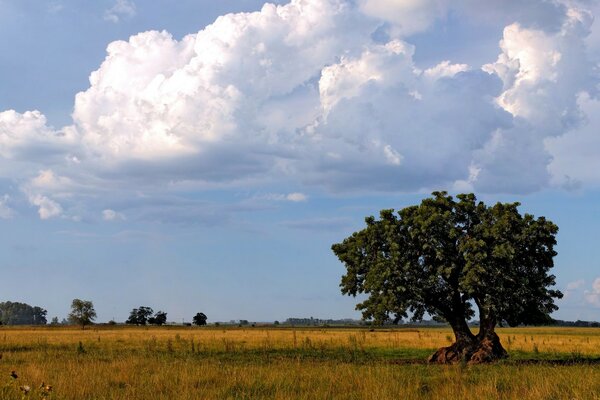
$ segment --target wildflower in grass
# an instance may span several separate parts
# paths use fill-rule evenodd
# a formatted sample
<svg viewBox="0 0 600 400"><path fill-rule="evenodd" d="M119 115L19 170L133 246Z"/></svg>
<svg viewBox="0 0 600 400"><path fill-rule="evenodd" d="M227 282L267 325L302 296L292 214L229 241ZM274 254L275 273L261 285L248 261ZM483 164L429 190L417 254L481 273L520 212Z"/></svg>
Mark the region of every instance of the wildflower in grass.
<svg viewBox="0 0 600 400"><path fill-rule="evenodd" d="M25 394L28 394L30 392L31 388L31 387L27 385L22 385L24 386L20 386L20 390Z"/></svg>

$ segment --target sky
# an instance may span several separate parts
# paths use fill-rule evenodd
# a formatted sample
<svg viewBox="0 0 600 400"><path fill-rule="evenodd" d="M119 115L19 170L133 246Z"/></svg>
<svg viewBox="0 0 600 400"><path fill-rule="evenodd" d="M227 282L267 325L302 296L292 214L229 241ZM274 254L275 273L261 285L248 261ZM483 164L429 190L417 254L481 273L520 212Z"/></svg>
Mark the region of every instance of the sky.
<svg viewBox="0 0 600 400"><path fill-rule="evenodd" d="M555 265L557 287L565 293L554 318L600 320L600 263L597 253L600 230L600 51L599 2L590 0L283 0L271 3L255 0L97 0L0 0L0 133L0 300L20 301L47 308L49 317L66 317L72 298L93 300L100 321L124 321L132 308L143 305L167 312L169 321L188 321L200 310L213 322L234 320L271 321L291 317L360 318L354 307L358 299L342 296L338 286L345 269L329 248L364 226L364 217L418 203L432 191L473 192L486 203L520 201L522 211L549 218L560 227Z"/></svg>

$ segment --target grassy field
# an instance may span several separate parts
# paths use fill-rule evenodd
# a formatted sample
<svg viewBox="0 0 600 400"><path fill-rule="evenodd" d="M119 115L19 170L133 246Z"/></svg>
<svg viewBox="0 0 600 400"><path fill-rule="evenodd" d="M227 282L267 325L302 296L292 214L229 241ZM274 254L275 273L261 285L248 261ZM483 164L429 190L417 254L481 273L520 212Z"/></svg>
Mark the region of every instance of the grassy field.
<svg viewBox="0 0 600 400"><path fill-rule="evenodd" d="M0 335L0 399L44 398L51 399L399 399L600 399L600 328L528 328L500 329L498 334L512 357L497 364L473 366L449 366L427 365L424 361L436 348L449 344L452 339L451 330L438 328L398 329L350 329L254 328L92 327L84 331L74 328L20 328L1 327ZM18 378L10 377L13 370Z"/></svg>

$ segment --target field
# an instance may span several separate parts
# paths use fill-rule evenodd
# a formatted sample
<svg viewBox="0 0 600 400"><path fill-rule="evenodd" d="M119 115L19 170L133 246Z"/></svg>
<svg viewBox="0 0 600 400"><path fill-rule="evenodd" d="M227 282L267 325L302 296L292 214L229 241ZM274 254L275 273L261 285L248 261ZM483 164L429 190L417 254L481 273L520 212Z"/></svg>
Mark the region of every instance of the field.
<svg viewBox="0 0 600 400"><path fill-rule="evenodd" d="M0 399L244 399L498 399L600 399L600 328L531 328L499 329L499 335L511 358L493 365L457 366L427 365L424 361L436 348L449 344L452 338L451 330L439 328L400 329L272 328L109 327L99 326L83 330L75 328L28 328L1 327L0 333ZM18 378L10 377L13 370Z"/></svg>

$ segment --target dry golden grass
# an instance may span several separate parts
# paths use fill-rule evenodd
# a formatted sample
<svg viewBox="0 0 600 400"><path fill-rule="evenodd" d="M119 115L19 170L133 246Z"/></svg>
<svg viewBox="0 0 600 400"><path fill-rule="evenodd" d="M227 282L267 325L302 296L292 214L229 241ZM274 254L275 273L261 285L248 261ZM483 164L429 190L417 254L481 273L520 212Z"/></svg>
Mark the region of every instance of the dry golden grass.
<svg viewBox="0 0 600 400"><path fill-rule="evenodd" d="M82 330L73 328L32 328L20 329L3 327L0 331L0 399L41 398L42 392L38 389L41 382L54 386L46 398L61 399L393 399L453 399L470 398L493 399L600 399L600 329L538 328L499 329L501 340L512 355L510 360L493 365L471 366L445 366L427 365L422 362L433 349L448 344L452 336L448 329L400 329L371 331L364 329L248 329L99 327ZM17 387L27 385L33 389L26 395ZM20 377L15 380L9 377L13 369Z"/></svg>

